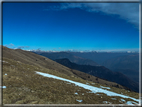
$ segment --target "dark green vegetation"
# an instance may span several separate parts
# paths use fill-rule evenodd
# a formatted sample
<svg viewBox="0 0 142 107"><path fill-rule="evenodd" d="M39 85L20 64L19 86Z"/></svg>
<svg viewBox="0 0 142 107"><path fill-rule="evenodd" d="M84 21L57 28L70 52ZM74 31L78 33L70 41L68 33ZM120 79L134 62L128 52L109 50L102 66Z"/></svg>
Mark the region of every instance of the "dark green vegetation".
<svg viewBox="0 0 142 107"><path fill-rule="evenodd" d="M132 101L131 99L127 99L113 96L107 96L106 94L100 93L92 94L94 93L89 93L90 91L85 89L66 82L50 78L44 77L35 73L35 71L37 71L51 74L68 79L86 84L87 83L90 85L97 87L100 87L100 85L104 86L109 86L111 91L124 94L138 99L138 93L129 91L124 89L120 89L123 88L121 85L111 82L106 81L99 78L97 79L96 77L89 75L85 76L85 73L80 74L82 73L79 71L70 69L49 59L31 52L29 52L21 50L14 50L3 47L3 69L2 67L3 73L3 86L7 86L6 87L3 91L3 103L6 104L103 104L103 101L108 101L108 103L119 104L124 103L126 103L119 100L123 99L127 101ZM119 85L121 88L111 87L114 85ZM99 81L99 83L93 82L92 81ZM78 102L77 100L82 100L82 102ZM112 98L116 98L116 100L110 99ZM82 78L86 78L86 80L82 79ZM74 93L78 93L78 95L76 94ZM91 80L88 79L93 79Z"/></svg>

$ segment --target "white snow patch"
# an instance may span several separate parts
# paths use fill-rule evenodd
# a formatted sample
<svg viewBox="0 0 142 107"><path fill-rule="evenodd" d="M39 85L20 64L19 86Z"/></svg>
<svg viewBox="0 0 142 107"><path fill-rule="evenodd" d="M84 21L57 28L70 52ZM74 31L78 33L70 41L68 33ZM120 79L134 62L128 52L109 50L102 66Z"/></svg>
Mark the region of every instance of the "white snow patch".
<svg viewBox="0 0 142 107"><path fill-rule="evenodd" d="M7 75L6 72L5 75Z"/></svg>
<svg viewBox="0 0 142 107"><path fill-rule="evenodd" d="M107 101L103 101L103 103L107 104L108 102Z"/></svg>
<svg viewBox="0 0 142 107"><path fill-rule="evenodd" d="M0 88L6 88L6 86L0 86Z"/></svg>
<svg viewBox="0 0 142 107"><path fill-rule="evenodd" d="M104 104L112 104L112 103L107 101L103 101Z"/></svg>
<svg viewBox="0 0 142 107"><path fill-rule="evenodd" d="M126 104L130 105L138 104L136 102L132 101L127 101ZM135 104L133 104L133 103L134 103Z"/></svg>
<svg viewBox="0 0 142 107"><path fill-rule="evenodd" d="M81 102L84 100L77 100L76 98L76 101Z"/></svg>
<svg viewBox="0 0 142 107"><path fill-rule="evenodd" d="M4 62L7 63L9 62L2 60L4 61L0 60L0 62Z"/></svg>
<svg viewBox="0 0 142 107"><path fill-rule="evenodd" d="M123 99L120 100L123 102L125 102L125 100Z"/></svg>
<svg viewBox="0 0 142 107"><path fill-rule="evenodd" d="M102 88L110 89L110 87L106 87L100 86Z"/></svg>
<svg viewBox="0 0 142 107"><path fill-rule="evenodd" d="M77 95L78 95L77 91L76 93L73 93Z"/></svg>
<svg viewBox="0 0 142 107"><path fill-rule="evenodd" d="M112 100L116 100L116 98L111 98Z"/></svg>
<svg viewBox="0 0 142 107"><path fill-rule="evenodd" d="M84 95L84 93L81 94Z"/></svg>
<svg viewBox="0 0 142 107"><path fill-rule="evenodd" d="M129 98L135 101L139 102L139 99L135 99L135 98L124 95L123 95L113 92L106 90L96 87L92 86L77 82L67 79L66 79L56 76L49 74L36 71L35 71L37 74L47 77L61 80L69 82L81 87L84 87L82 88L87 89L93 92L94 93L98 93L96 92L107 94L105 95L112 96L117 96L125 98Z"/></svg>

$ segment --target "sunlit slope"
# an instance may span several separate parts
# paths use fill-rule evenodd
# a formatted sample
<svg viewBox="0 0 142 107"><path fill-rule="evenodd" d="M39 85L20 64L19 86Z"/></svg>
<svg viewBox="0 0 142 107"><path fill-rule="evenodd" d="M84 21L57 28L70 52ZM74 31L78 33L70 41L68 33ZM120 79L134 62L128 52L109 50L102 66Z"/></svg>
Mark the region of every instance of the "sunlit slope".
<svg viewBox="0 0 142 107"><path fill-rule="evenodd" d="M14 60L19 62L19 61L23 63L36 66L42 68L42 69L45 68L60 72L61 73L65 74L72 77L76 77L91 81L101 83L99 84L104 84L110 86L111 86L122 88L126 88L116 83L107 81L96 77L79 71L68 68L58 63L47 58L43 56L41 56L32 52L26 51L19 49L13 50L15 49L10 49L6 47L3 47L3 58L13 59Z"/></svg>
<svg viewBox="0 0 142 107"><path fill-rule="evenodd" d="M118 84L110 82L100 79L99 80L100 83L84 80L83 77L85 77L85 72L82 77L82 72L70 69L55 62L39 55L34 54L34 53L21 50L14 50L4 47L3 50L3 74L2 72L3 78L3 103L6 104L103 104L107 103L118 104L124 104L128 101L134 101L131 99L125 99L123 98L125 102L121 101L122 98L117 96L116 97L112 96L107 96L106 94L102 93L90 93L90 90L85 89L74 84L69 84L69 83L51 78L44 77L35 73L35 71L52 74L53 75L67 79L85 84L86 84L100 88L106 87L110 86L110 89L105 89L107 90L115 92L121 94L127 95L135 98L138 99L138 93L132 92L127 90L114 87L111 87L112 83L114 85L118 85ZM90 80L91 79L96 77L91 76ZM87 77L89 76L86 73ZM99 84L102 83L104 84Z"/></svg>
<svg viewBox="0 0 142 107"><path fill-rule="evenodd" d="M136 102L133 100L128 98L128 99L117 96L107 96L106 94L102 93L91 93L91 91L75 85L76 84L66 82L64 81L58 80L51 78L44 77L40 75L36 74L35 70L36 71L38 71L50 74L67 79L85 84L92 86L93 86L121 94L133 97L134 98L138 99L138 93L133 92L123 89L116 88L114 87L110 87L110 89L107 89L103 88L108 86L104 85L100 85L100 84L74 77L68 76L55 70L47 69L40 67L22 63L11 59L5 58L3 58L3 86L7 86L3 90L3 103L6 104L104 104L108 103L117 104L124 104L128 101L132 101ZM123 103L122 99L125 100Z"/></svg>
<svg viewBox="0 0 142 107"><path fill-rule="evenodd" d="M71 71L70 73L70 69L49 59L42 56L36 54L32 52L26 51L19 49L15 49L17 50L10 49L6 47L3 47L3 57L11 59L22 62L23 63L31 65L39 66L45 68L54 69L52 70L57 70L62 73L64 73L68 75L74 75Z"/></svg>

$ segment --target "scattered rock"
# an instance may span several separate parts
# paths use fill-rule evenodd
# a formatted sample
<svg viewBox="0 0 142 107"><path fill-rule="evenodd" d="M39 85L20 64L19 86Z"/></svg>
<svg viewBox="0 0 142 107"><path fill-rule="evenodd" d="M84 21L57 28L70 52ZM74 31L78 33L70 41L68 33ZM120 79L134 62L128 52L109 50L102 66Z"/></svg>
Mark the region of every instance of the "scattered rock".
<svg viewBox="0 0 142 107"><path fill-rule="evenodd" d="M35 91L32 90L31 92L33 93Z"/></svg>

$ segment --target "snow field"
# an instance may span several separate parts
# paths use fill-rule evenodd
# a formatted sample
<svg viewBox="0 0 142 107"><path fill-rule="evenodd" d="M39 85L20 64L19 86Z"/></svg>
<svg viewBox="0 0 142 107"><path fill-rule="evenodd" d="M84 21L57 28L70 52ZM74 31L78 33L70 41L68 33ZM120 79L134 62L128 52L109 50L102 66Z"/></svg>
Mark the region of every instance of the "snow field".
<svg viewBox="0 0 142 107"><path fill-rule="evenodd" d="M131 105L133 103L137 104L139 103L135 103L140 101L138 100L140 99L135 99L135 98L120 94L113 92L100 88L96 87L81 83L77 82L67 79L56 76L49 74L36 71L35 71L37 74L47 77L56 79L68 82L72 83L76 85L84 88L85 89L92 91L91 93L99 93L97 92L102 93L103 93L107 95L108 96L118 96L124 98L129 98L133 100L135 100L133 101L127 101L126 104L130 104ZM137 102L133 102L135 101L136 101ZM108 86L107 88L109 88Z"/></svg>

